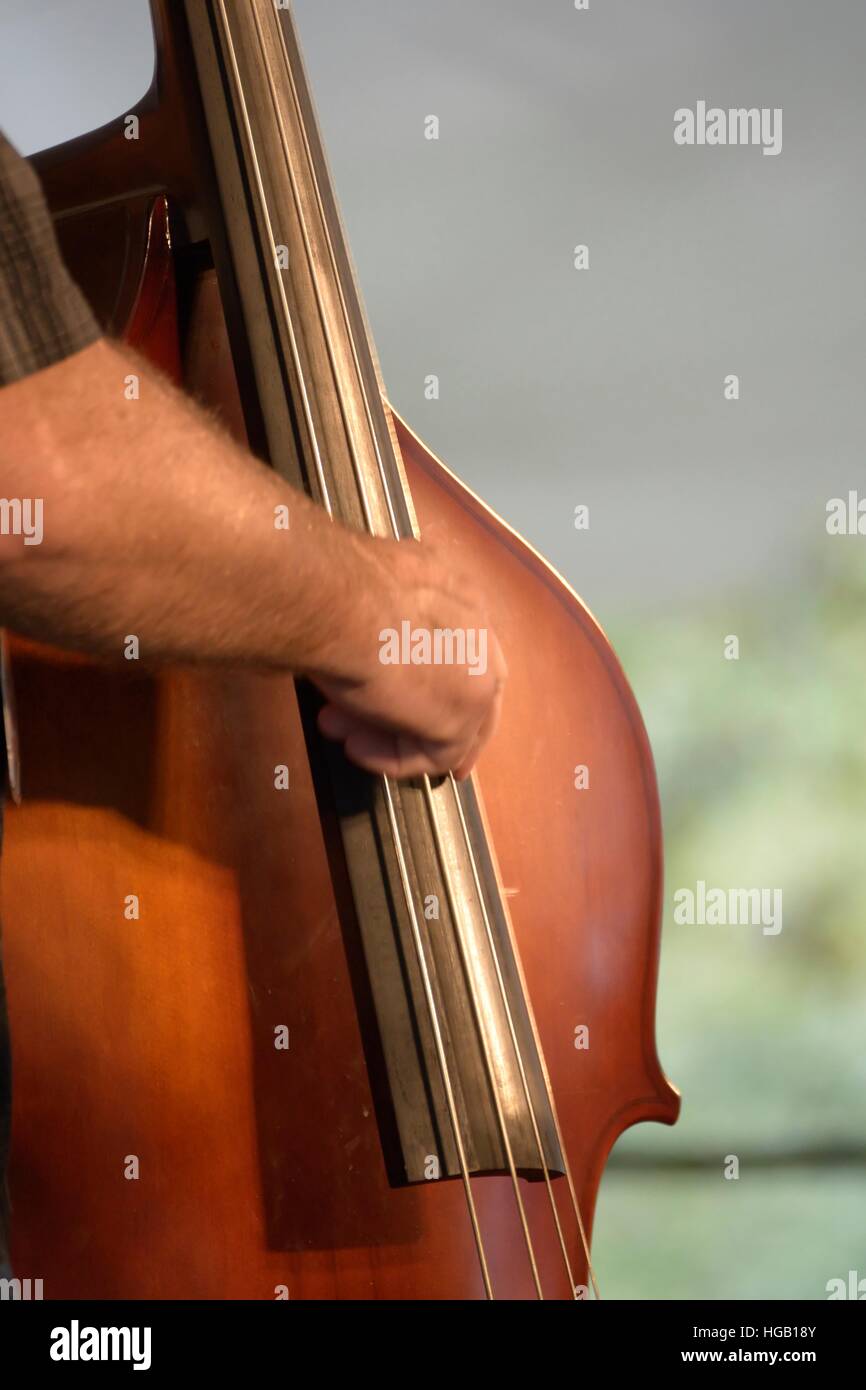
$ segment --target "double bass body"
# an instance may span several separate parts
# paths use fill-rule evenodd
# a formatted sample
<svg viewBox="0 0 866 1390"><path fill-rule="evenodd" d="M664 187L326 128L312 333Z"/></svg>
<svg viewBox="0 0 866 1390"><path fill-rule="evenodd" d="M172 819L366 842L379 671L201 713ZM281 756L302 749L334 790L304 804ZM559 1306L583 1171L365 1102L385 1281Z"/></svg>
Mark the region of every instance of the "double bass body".
<svg viewBox="0 0 866 1390"><path fill-rule="evenodd" d="M13 1260L20 1277L42 1278L47 1298L477 1299L486 1296L461 1180L395 1181L373 992L367 979L340 841L290 678L246 673L103 666L18 642L13 661L21 730L23 804L8 811L3 869L4 939L15 1069L12 1170ZM654 1022L662 874L659 811L651 755L640 715L612 649L587 610L552 570L433 457L391 410L386 411L422 532L430 531L486 589L511 671L501 730L481 760L478 781L579 1207L588 1231L604 1164L616 1137L639 1120L674 1121L678 1102L655 1057ZM161 77L142 107L140 151L125 149L121 122L41 159L66 257L109 330L126 337L265 452L248 395L257 375L253 352L231 332L242 290L205 155L200 95L180 94L192 65L189 34L155 6ZM499 1172L471 1179L495 1296L537 1296L509 1175ZM589 1277L565 1177L551 1179L571 1268L567 1274L544 1181L519 1181L545 1298L569 1298ZM170 160L159 163L169 125L176 133ZM576 766L589 768L589 787L575 786Z"/></svg>

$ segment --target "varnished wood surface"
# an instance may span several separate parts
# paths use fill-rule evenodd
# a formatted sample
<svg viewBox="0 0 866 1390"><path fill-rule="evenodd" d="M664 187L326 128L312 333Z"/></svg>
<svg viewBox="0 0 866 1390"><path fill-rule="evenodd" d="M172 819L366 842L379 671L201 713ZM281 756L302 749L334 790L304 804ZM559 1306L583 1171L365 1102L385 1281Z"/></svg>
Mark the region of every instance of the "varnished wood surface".
<svg viewBox="0 0 866 1390"><path fill-rule="evenodd" d="M142 678L20 661L17 679L23 723L24 806L9 812L2 882L16 1076L12 1189L16 1212L14 1256L20 1274L44 1278L47 1297L271 1298L280 1283L296 1298L478 1298L482 1292L459 1183L395 1191L386 1182L336 907L290 680L191 673ZM653 1033L660 879L658 812L645 735L612 653L585 613L539 561L454 483L402 429L400 436L421 522L470 561L493 594L511 671L502 730L482 762L480 780L532 999L583 1209L589 1217L607 1150L622 1128L641 1119L674 1119L677 1104L656 1062ZM500 1297L532 1297L508 1180L474 1182ZM567 1297L542 1186L523 1184L549 1296ZM579 761L591 768L590 791L573 791L572 770ZM290 765L292 791L274 791L272 768ZM140 921L124 920L124 899L133 892L141 899ZM572 1249L576 1238L561 1181L556 1186ZM290 1028L290 1050L274 1051L274 1027ZM579 1023L590 1028L589 1051L572 1046ZM128 1155L140 1159L140 1178L123 1177Z"/></svg>
<svg viewBox="0 0 866 1390"><path fill-rule="evenodd" d="M13 1257L19 1277L42 1278L46 1298L266 1298L285 1285L293 1299L478 1299L484 1293L460 1183L440 1181L398 1190L388 1186L363 1041L371 1021L352 985L357 949L339 913L346 885L334 871L334 827L319 817L292 682L286 678L188 671L150 675L68 660L30 645L17 648L14 665L21 721L24 803L8 811L2 873L2 910L15 1069L12 1167ZM421 527L469 566L492 596L511 672L501 731L481 762L480 784L569 1156L588 1223L607 1152L621 1130L640 1119L674 1120L678 1101L659 1069L653 1037L662 859L658 807L650 753L636 706L606 639L564 584L397 424L397 432ZM184 283L184 343L178 343L174 286L159 203L145 218L141 195L162 177L185 232L206 222L181 148L161 167L158 148L171 102L142 126L146 159L133 178L118 129L80 143L76 158L47 157L43 169L71 258L98 270L101 236L123 238L99 280L103 318L120 317L131 341L200 394L238 434L243 430L223 322L209 277ZM473 1182L497 1297L534 1297L509 1180L497 1177ZM522 1184L547 1297L569 1297L543 1184ZM563 1181L554 1183L577 1281L587 1277ZM573 789L575 765L590 766L590 790ZM278 763L290 766L290 791L273 788ZM274 1049L274 1029L289 1028L289 1051ZM579 1025L589 1027L589 1050L573 1047ZM140 900L139 920L123 916L131 894Z"/></svg>

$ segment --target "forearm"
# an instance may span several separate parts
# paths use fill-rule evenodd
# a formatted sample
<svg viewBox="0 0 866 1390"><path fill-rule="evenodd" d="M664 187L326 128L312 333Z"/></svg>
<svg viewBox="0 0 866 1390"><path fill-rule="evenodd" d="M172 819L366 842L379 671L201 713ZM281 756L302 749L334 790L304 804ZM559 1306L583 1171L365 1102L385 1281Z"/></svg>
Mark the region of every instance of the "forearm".
<svg viewBox="0 0 866 1390"><path fill-rule="evenodd" d="M43 536L39 545L24 546L20 536L0 536L0 622L32 636L98 654L119 655L129 634L137 636L143 661L197 660L269 665L298 672L353 673L345 632L370 626L369 642L375 641L376 614L363 597L382 587L387 563L382 547L332 524L321 510L242 449L201 410L133 356L103 341L55 366L0 391L0 494L6 498L42 498ZM123 381L131 371L140 375L139 399L126 400ZM290 526L277 525L287 506Z"/></svg>

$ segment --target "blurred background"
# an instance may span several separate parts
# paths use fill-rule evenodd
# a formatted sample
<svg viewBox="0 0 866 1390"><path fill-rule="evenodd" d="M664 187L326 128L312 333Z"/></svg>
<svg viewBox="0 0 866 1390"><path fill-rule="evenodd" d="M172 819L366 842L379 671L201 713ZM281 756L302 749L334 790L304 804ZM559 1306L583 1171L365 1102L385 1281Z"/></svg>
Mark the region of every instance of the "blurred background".
<svg viewBox="0 0 866 1390"><path fill-rule="evenodd" d="M295 0L295 9L350 239L391 399L431 448L550 559L586 601L611 636L636 691L656 754L666 828L667 894L658 1015L659 1056L685 1098L676 1129L642 1125L617 1144L602 1185L594 1245L601 1290L607 1298L825 1298L828 1279L866 1276L866 745L866 536L828 536L826 503L866 485L864 462L864 179L866 8L857 0L591 0L587 11L566 0ZM149 85L153 60L147 0L0 0L0 125L25 154L79 133L128 110ZM676 147L673 112L701 101L720 107L783 108L783 150L774 158L753 147ZM673 892L702 880L713 886L782 888L783 930L675 924ZM740 399L724 398L729 373L740 377ZM589 507L589 530L573 527L578 505ZM723 656L728 635L739 637L739 660ZM575 246L588 247L588 269L574 269ZM425 139L427 117L439 118L439 139ZM425 398L428 376L439 377L439 399ZM729 1155L739 1159L739 1178L724 1178Z"/></svg>

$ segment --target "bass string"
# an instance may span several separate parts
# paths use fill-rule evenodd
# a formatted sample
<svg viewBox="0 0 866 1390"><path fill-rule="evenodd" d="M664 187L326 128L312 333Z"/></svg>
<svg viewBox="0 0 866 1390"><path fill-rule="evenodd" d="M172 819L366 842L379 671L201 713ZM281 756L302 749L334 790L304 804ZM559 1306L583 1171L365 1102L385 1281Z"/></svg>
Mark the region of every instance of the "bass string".
<svg viewBox="0 0 866 1390"><path fill-rule="evenodd" d="M360 364L327 217L282 28L278 25L283 61L308 162L348 338L351 348L393 533L397 539L402 538L379 445L363 371ZM577 1296L528 1081L481 886L479 872L454 777L450 781L458 811L462 833L485 922L485 929L515 1054L558 1239L573 1298ZM469 973L460 927L460 914L442 845L438 819L429 778L423 778L428 813L455 926L455 934L460 951L494 1101L538 1296L543 1297L537 1275L537 1266L515 1172L479 1004ZM280 132L284 158L297 205L298 192L270 65L267 60L259 19L255 16L260 53L268 77L272 103ZM316 277L312 274L313 254L306 227L301 216L300 225L332 368L336 370L335 355ZM344 422L352 456L355 479L370 531L373 527L362 469L344 412ZM569 1189L581 1240L596 1296L598 1291L573 1182L569 1171ZM545 1070L544 1080L566 1168L568 1162Z"/></svg>
<svg viewBox="0 0 866 1390"><path fill-rule="evenodd" d="M442 844L440 829L429 777L424 776L423 783L425 801L453 923L461 964L466 981L516 1205L537 1297L544 1299L538 1267L513 1155L483 1021L483 1014L471 976L461 927L460 912ZM339 273L334 249L327 227L327 219L303 120L303 116L282 32L279 28L285 66L312 177L348 338L351 347L392 530L396 540L401 538L399 522L384 467ZM300 208L300 198L289 152L289 144L278 102L274 76L267 59L259 17L253 10L260 55L267 77L287 171L291 182L296 205ZM299 218L307 260L332 370L336 373L336 357L317 277L312 273L313 261L312 247L303 217ZM352 460L353 473L368 531L374 532L372 509L353 435L343 409L343 419ZM393 810L393 794L387 786L392 835L398 832ZM412 899L407 903L414 923L414 903ZM417 945L421 946L423 939L419 932ZM466 845L471 857L471 845L467 838Z"/></svg>
<svg viewBox="0 0 866 1390"><path fill-rule="evenodd" d="M521 1084L531 1121L535 1143L541 1164L558 1241L574 1298L577 1294L524 1063L503 976L461 798L453 774L449 777L483 917L485 929L521 1079ZM398 539L401 534L380 449L363 373L359 359L327 216L303 116L303 112L285 42L282 26L278 25L283 61L306 154L348 338L351 346L392 529ZM545 1087L566 1172L569 1195L594 1294L599 1300L600 1294L592 1263L590 1250L553 1096L543 1067ZM281 136L284 157L294 189L295 184L286 136L257 18L259 40ZM320 318L333 364L334 356L325 315L319 299ZM431 824L437 821L428 777L425 786ZM312 251L302 218L301 225L309 266L313 264ZM353 465L359 490L363 490L363 480L353 450Z"/></svg>
<svg viewBox="0 0 866 1390"><path fill-rule="evenodd" d="M401 838L391 786L388 778L382 777L391 831L394 842L405 900L409 911L413 940L422 980L440 1070L456 1146L465 1196L480 1264L486 1297L491 1300L495 1297L490 1276L488 1263L470 1179L470 1172L442 1035L440 1023L419 922Z"/></svg>
<svg viewBox="0 0 866 1390"><path fill-rule="evenodd" d="M486 1298L491 1301L495 1297L490 1276L488 1262L470 1179L469 1168L437 1011L410 882L389 779L383 777L381 781L405 900L412 928L412 935L431 1025L450 1122L453 1132L466 1202ZM224 51L228 54L238 110L242 117L249 156L254 172L260 213L265 223L270 244L275 245L273 230L235 50L225 8L225 0L216 0L216 13L220 21ZM282 309L302 398L305 419L312 447L324 506L329 516L334 514L317 439L309 397L304 380L299 350L282 278L278 282Z"/></svg>
<svg viewBox="0 0 866 1390"><path fill-rule="evenodd" d="M470 1212L477 1244L480 1239L480 1229L471 1195L468 1172L462 1142L453 1101L453 1090L442 1043L440 1027L422 943L404 857L393 802L393 792L384 778L385 788L392 835L400 860L401 879L412 924L416 952L420 952L419 960L428 1006L432 1010L431 1017L440 1069L444 1066L443 1080L449 1105L449 1114L455 1133L467 1195L471 1203ZM543 1297L538 1276L536 1261L518 1185L509 1143L490 1061L480 1010L471 979L467 978L480 1038L485 1051L485 1057L490 1076L491 1090L496 1105L501 1134L508 1158L516 1198L529 1254L530 1262L538 1296ZM255 164L261 210L266 223L271 244L275 244L272 225L267 205L267 200L255 152L250 120L243 96L241 80L231 34L228 28L226 15L221 4L224 37L228 42L235 80L236 92L242 106L247 138L251 156ZM253 6L253 14L257 32L261 60L269 80L273 110L277 118L283 143L283 151L297 204L299 205L298 193L288 154L287 142L281 120L273 84L273 77L268 64L258 17ZM353 470L364 511L368 530L373 531L373 522L359 461L356 457L353 438L344 415L344 423L347 427L347 437L353 457ZM307 393L304 386L305 412L313 443L320 483L324 485L322 494L329 513L333 515L321 461L321 455L316 439ZM455 903L455 897L438 837L438 826L431 798L429 802L431 819L437 838L437 843L442 871L451 904ZM281 295L286 323L291 330L290 335L296 370L302 382L303 377L284 287L281 282ZM329 337L326 320L317 282L313 276L322 327L325 332L333 369L335 365L333 347ZM379 465L394 532L399 539L399 531L387 482L384 473L380 456ZM488 1297L492 1294L484 1256L483 1243L479 1251ZM312 267L311 250L305 227L301 218L302 231L309 262ZM465 959L459 934L459 920L452 908L455 924L455 928L465 965ZM368 401L365 394L365 406L372 432L372 421ZM472 846L467 837L467 850L472 858ZM354 340L349 330L349 339L355 352ZM427 778L427 794L430 799L431 792ZM570 1286L574 1287L569 1270ZM321 196L317 187L316 191L321 203ZM329 248L333 259L333 247ZM344 314L347 309L343 300ZM542 1164L545 1159L542 1152Z"/></svg>
<svg viewBox="0 0 866 1390"><path fill-rule="evenodd" d="M418 961L440 1069L474 1233L480 1243L479 1254L486 1290L492 1295L488 1267L470 1183L469 1170L438 1013L396 813L393 788L389 779L382 777L382 781L391 834L394 841L403 892L410 919L414 948ZM470 996L483 1049L501 1136L506 1155L537 1296L543 1298L538 1269L507 1131L487 1045L481 1025L481 1011L474 989L470 988ZM343 412L353 471L367 529L372 535L375 530L371 504L353 434ZM267 74L287 167L297 207L300 201L288 150L288 142L279 110L271 72L267 61L258 16L254 13L261 57ZM436 832L437 847L463 965L467 969L455 905L455 896ZM331 364L335 371L335 354L316 276L311 276ZM399 528L392 498L383 478L383 487L393 532L399 539ZM301 219L301 228L309 265L312 266L312 252L306 227ZM369 403L365 395L364 403L372 433ZM428 796L430 792L429 779L425 779Z"/></svg>
<svg viewBox="0 0 866 1390"><path fill-rule="evenodd" d="M501 1000L503 1005L533 1132L536 1147L542 1167L549 1202L559 1244L572 1292L572 1297L576 1299L576 1288L553 1189L543 1144L532 1099L523 1058L519 1044L510 1004L488 914L483 890L478 873L476 861L473 854L471 864L476 892L481 908L488 944L496 975ZM463 836L467 844L471 843L469 831L457 785L452 773L448 773L460 820Z"/></svg>
<svg viewBox="0 0 866 1390"><path fill-rule="evenodd" d="M493 1297L468 1169L440 1027L389 780L383 777L387 809L409 915L444 1086L487 1296ZM494 1075L478 999L470 976L460 924L460 914L441 840L440 827L429 778L423 778L425 798L480 1039L538 1297L543 1298L535 1256ZM540 1159L557 1234L573 1297L577 1295L524 1064L461 800L453 775L450 780L484 921L486 933ZM377 458L380 477L395 538L400 538L400 530L378 441L317 178L282 30L278 27L286 69L307 153L333 269ZM326 509L333 514L285 291L280 279L283 312L290 335L296 371L301 382L307 423ZM243 109L247 140L256 171L261 209L273 245L272 226L243 94L240 74L223 4L220 0L223 30L231 55L236 91ZM271 99L281 136L284 157L298 208L300 204L284 128L258 16L253 5L260 55L270 85ZM569 1190L596 1297L599 1289L593 1272L585 1232L546 1074L545 1083L567 1171ZM352 456L353 470L368 529L373 532L373 521L361 467L344 412L344 422ZM321 321L334 371L335 357L313 264L311 245L302 216L300 222Z"/></svg>
<svg viewBox="0 0 866 1390"><path fill-rule="evenodd" d="M521 1195L513 1152L503 1111L483 1018L473 981L461 924L461 912L455 896L453 883L449 872L429 776L423 775L425 799L443 880L464 976L467 982L473 1015L484 1059L485 1066L503 1145L534 1285L538 1299L543 1300L544 1296L524 1203Z"/></svg>

